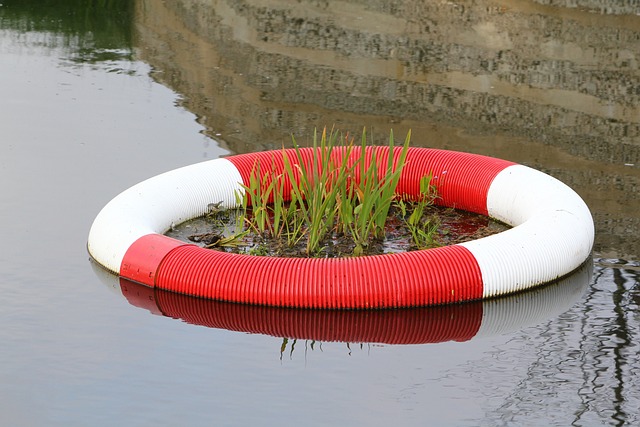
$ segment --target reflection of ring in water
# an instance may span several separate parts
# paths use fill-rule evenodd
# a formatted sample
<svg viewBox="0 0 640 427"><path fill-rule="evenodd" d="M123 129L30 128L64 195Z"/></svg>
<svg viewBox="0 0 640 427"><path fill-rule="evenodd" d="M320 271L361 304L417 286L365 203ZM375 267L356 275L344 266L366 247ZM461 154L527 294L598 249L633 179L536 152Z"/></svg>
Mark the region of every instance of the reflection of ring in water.
<svg viewBox="0 0 640 427"><path fill-rule="evenodd" d="M512 293L550 282L573 271L588 258L593 244L594 228L590 212L583 200L570 188L546 174L512 162L479 155L442 150L410 148L395 191L404 198L421 198L420 179L431 174L442 205L491 216L515 227L502 233L460 244L419 251L373 256L327 259L262 257L208 250L161 235L173 224L204 215L209 204L219 202L228 207L237 204L237 191L244 191L240 183L249 184L257 164L261 164L259 181L268 185L274 177L284 176L282 190L284 199L288 200L292 191L290 179L301 179L286 175L285 163L292 163L291 171L303 169L316 171L326 155L324 151L311 149L286 150L238 155L196 164L162 174L134 186L117 196L98 215L89 232L88 250L98 263L128 279L150 286L185 294L225 301L274 306L317 308L373 308L423 306L474 300ZM388 167L398 167L401 149L390 153L388 147L367 147L362 157L383 175ZM338 147L329 154L334 164L353 164L361 157L359 148L350 152ZM364 179L363 172L354 167L353 179Z"/></svg>
<svg viewBox="0 0 640 427"><path fill-rule="evenodd" d="M528 291L509 296L481 301L430 307L387 310L321 310L267 307L221 302L187 296L152 288L117 277L95 265L96 273L109 288L118 289L131 305L145 309L154 314L179 319L191 324L239 332L263 334L277 337L325 342L406 344L435 343L449 341L466 341L474 338L504 334L547 321L570 309L581 297L591 280L593 267L590 259L573 273L557 282Z"/></svg>

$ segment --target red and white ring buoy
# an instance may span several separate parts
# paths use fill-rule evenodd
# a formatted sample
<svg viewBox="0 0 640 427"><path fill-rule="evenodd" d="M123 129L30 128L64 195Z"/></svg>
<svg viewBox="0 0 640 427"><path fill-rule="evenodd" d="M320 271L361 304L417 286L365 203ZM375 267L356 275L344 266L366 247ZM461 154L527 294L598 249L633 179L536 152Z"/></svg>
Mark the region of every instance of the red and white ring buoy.
<svg viewBox="0 0 640 427"><path fill-rule="evenodd" d="M431 172L437 186L440 204L490 216L514 227L502 233L457 245L404 253L336 259L259 257L208 250L163 235L171 226L206 214L208 204L221 201L225 207L233 207L242 183L247 183L256 162L283 170L283 150L238 155L191 165L156 176L131 187L110 201L97 216L89 232L88 251L99 264L127 279L153 287L189 295L226 301L263 305L320 308L373 308L421 306L474 300L512 293L549 282L568 274L580 266L589 256L593 245L594 227L590 212L583 200L565 184L539 171L507 161L479 155L437 149L409 148L397 191L401 196L419 196L419 178ZM368 147L367 159L375 149L377 159L386 159L389 147ZM303 162L310 162L318 153L312 149L301 149ZM297 162L297 156L288 150L290 160ZM335 150L333 155L341 156L344 150ZM401 150L396 148L393 156L397 159ZM356 148L351 159L360 155Z"/></svg>

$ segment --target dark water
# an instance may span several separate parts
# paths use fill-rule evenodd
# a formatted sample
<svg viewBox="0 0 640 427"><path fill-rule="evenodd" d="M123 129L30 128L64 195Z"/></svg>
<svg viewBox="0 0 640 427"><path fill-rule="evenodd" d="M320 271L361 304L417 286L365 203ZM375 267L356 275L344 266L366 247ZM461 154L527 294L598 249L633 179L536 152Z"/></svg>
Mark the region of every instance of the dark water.
<svg viewBox="0 0 640 427"><path fill-rule="evenodd" d="M640 175L640 8L633 2L476 1L472 2L219 0L121 1L4 1L0 7L0 216L3 226L0 274L0 424L9 426L190 425L502 425L557 426L636 425L640 422L640 284L640 203L637 192ZM141 180L166 170L222 155L277 148L293 134L301 141L316 127L334 126L357 133L364 125L383 139L392 127L398 135L412 129L414 145L463 150L505 158L535 167L569 183L591 207L597 230L593 261L560 283L511 298L459 306L384 312L313 312L246 307L190 299L121 283L89 262L85 246L88 230L97 212L116 194Z"/></svg>

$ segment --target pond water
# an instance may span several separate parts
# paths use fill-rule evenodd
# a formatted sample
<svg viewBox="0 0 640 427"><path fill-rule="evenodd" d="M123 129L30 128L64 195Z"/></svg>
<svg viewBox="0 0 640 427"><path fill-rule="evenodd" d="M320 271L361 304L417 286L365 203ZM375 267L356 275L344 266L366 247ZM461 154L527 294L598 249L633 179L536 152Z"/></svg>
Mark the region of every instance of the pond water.
<svg viewBox="0 0 640 427"><path fill-rule="evenodd" d="M514 425L547 426L638 425L640 403L640 197L640 10L634 2L548 1L541 0L452 2L392 1L177 0L154 1L4 0L0 6L0 215L3 226L0 267L0 424L13 426L202 425ZM119 192L148 177L170 169L221 156L280 147L292 135L303 142L315 127L334 126L356 133L364 126L384 139L391 128L399 136L412 129L413 145L462 150L500 157L535 167L571 185L591 207L597 229L593 259L561 282L515 297L458 306L376 312L322 312L257 308L190 299L119 281L92 263L86 251L87 232L98 211Z"/></svg>

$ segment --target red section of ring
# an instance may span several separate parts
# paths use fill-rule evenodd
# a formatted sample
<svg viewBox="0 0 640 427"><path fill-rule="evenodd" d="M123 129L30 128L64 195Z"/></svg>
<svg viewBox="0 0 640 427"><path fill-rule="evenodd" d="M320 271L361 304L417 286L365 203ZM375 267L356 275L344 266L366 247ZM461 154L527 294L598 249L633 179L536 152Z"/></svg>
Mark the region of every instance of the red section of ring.
<svg viewBox="0 0 640 427"><path fill-rule="evenodd" d="M194 246L182 246L169 253L162 262L157 271L155 287L179 293L225 301L284 307L329 308L375 308L423 306L472 300L481 298L483 289L481 273L474 257L465 247L451 246L429 250L376 256L332 259L302 258L277 258L232 254L204 249Z"/></svg>
<svg viewBox="0 0 640 427"><path fill-rule="evenodd" d="M453 246L398 254L334 259L273 258L223 253L185 244L161 235L148 235L134 243L123 259L121 275L137 282L179 293L225 301L274 306L316 308L370 308L423 306L481 299L483 291L481 272L473 255L465 247ZM480 213L487 214L486 199L488 190L497 173L514 163L483 156L442 150L410 148L397 190L404 198L419 196L419 181L422 176L431 173L438 188L441 204ZM275 151L234 156L228 158L237 168L244 182L248 182L254 167L259 163L261 175L276 176L284 172L283 155L287 155L292 164L304 163L308 168L316 161L317 151L302 148L298 153L293 150ZM389 147L368 147L365 154L368 162L375 156L381 172L385 168ZM332 154L336 162L354 162L360 154L358 147L345 159L343 149L336 149ZM394 150L394 165L400 153L400 148Z"/></svg>
<svg viewBox="0 0 640 427"><path fill-rule="evenodd" d="M150 234L138 239L130 246L122 260L120 270L120 275L133 281L153 287L155 284L155 277L157 269L160 263L169 252L178 247L186 245L186 243L157 234Z"/></svg>

